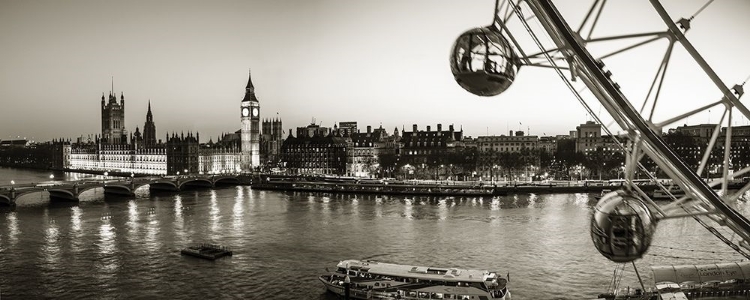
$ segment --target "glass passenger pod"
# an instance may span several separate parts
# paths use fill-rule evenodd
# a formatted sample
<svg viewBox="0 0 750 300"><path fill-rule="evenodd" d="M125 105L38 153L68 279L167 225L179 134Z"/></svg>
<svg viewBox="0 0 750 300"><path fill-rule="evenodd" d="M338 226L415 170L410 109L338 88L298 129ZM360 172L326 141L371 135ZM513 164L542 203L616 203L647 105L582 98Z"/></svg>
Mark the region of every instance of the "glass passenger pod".
<svg viewBox="0 0 750 300"><path fill-rule="evenodd" d="M628 192L621 190L604 195L598 203L591 221L591 235L593 243L599 252L610 260L617 262L630 262L641 257L649 248L655 229L656 221L648 208L640 199Z"/></svg>
<svg viewBox="0 0 750 300"><path fill-rule="evenodd" d="M460 35L455 42L451 54L451 70L457 83L470 93L480 96L494 96L503 92L513 83L520 64L513 48L506 38L493 26L470 29Z"/></svg>

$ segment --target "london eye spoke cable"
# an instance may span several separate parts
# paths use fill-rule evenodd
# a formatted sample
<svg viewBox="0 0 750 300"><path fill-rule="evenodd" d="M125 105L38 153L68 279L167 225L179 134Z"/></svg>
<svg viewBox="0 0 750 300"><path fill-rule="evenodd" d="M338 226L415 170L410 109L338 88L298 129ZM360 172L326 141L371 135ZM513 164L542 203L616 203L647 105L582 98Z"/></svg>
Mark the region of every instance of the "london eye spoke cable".
<svg viewBox="0 0 750 300"><path fill-rule="evenodd" d="M561 68L555 62L541 43L536 35L530 27L527 21L523 17L517 7L514 7L514 11L516 11L521 22L547 60L553 67L558 75L563 81L566 86L574 95L588 113L591 116L600 124L604 124L598 114L595 114L592 108L588 105L580 94L580 92L575 89L570 81L560 70ZM615 138L615 135L610 131L608 127L604 127L603 129L613 140L618 147L625 152L629 152L627 148L622 143L622 142ZM655 179L642 164L638 163L640 167L652 180L656 181L656 177ZM586 88L580 90L582 91Z"/></svg>
<svg viewBox="0 0 750 300"><path fill-rule="evenodd" d="M706 8L715 0L709 0L697 11L688 19L691 20L692 20Z"/></svg>

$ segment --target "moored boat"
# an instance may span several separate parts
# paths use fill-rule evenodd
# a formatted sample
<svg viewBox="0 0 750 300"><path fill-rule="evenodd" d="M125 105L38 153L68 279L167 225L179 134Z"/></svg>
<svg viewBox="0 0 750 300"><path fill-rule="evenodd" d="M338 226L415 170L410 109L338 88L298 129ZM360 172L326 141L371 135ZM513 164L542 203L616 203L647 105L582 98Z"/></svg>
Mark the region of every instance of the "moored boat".
<svg viewBox="0 0 750 300"><path fill-rule="evenodd" d="M678 186L669 186L664 189L658 188L653 191L651 197L654 200L672 200L673 198L677 199L683 196L685 196L685 192Z"/></svg>
<svg viewBox="0 0 750 300"><path fill-rule="evenodd" d="M507 285L508 280L500 276L495 272L468 269L427 267L395 264L365 260L345 260L338 263L336 271L319 276L319 280L324 284L327 290L343 297L348 292L350 299L492 299L511 300Z"/></svg>

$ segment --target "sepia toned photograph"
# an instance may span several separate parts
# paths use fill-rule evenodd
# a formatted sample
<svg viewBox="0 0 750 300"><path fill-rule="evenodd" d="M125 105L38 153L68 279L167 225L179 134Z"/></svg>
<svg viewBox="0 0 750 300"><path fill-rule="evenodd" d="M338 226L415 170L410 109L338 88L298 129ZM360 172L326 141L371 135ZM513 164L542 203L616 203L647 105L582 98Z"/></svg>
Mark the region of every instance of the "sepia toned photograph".
<svg viewBox="0 0 750 300"><path fill-rule="evenodd" d="M393 300L450 299L473 300L679 300L750 299L750 110L743 96L750 74L750 0L216 0L104 0L0 0L0 299L236 299Z"/></svg>

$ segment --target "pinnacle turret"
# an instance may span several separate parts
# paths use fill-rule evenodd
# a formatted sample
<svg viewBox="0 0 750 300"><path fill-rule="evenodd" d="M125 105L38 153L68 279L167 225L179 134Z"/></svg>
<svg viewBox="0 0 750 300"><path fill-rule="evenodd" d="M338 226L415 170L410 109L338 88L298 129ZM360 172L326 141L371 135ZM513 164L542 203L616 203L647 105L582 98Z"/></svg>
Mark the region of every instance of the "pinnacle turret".
<svg viewBox="0 0 750 300"><path fill-rule="evenodd" d="M156 140L156 129L155 124L153 121L153 115L151 110L150 99L149 99L147 115L146 116L146 121L144 125L144 134L143 132L144 143L147 147L156 145L157 141Z"/></svg>
<svg viewBox="0 0 750 300"><path fill-rule="evenodd" d="M153 115L151 110L150 99L149 99L147 115L146 118L147 122L152 122L153 120Z"/></svg>

